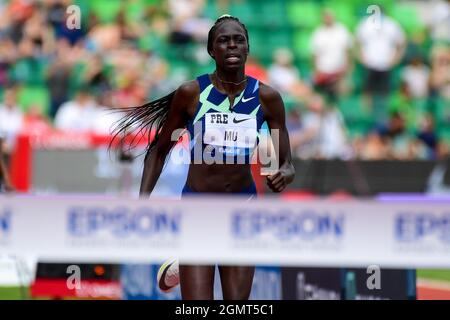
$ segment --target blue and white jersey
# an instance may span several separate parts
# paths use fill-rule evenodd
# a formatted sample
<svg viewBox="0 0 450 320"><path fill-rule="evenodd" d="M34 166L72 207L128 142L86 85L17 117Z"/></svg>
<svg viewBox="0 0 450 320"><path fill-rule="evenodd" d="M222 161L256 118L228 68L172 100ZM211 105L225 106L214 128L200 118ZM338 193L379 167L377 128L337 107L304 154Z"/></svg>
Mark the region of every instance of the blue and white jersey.
<svg viewBox="0 0 450 320"><path fill-rule="evenodd" d="M264 121L264 117L259 98L259 81L251 77L247 77L247 87L235 98L232 108L227 95L218 91L211 82L209 75L205 74L197 78L200 88L199 102L193 118L188 123L187 128L190 134L191 162L198 163L210 162L221 163L250 163L251 156L258 143L259 132Z"/></svg>

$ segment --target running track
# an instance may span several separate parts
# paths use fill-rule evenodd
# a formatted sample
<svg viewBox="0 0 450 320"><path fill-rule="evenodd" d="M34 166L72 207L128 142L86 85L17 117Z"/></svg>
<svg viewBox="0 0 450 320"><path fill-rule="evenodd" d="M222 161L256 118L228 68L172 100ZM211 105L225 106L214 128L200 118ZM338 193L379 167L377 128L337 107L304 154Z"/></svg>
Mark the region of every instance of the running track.
<svg viewBox="0 0 450 320"><path fill-rule="evenodd" d="M418 279L417 282L417 300L450 300L450 282L434 281L430 280Z"/></svg>

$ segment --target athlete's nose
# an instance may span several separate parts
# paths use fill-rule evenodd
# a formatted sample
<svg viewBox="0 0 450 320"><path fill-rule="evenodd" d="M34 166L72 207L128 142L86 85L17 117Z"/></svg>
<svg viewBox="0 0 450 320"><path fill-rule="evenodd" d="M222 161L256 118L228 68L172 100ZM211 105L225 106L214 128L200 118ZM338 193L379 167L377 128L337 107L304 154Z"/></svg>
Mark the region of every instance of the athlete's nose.
<svg viewBox="0 0 450 320"><path fill-rule="evenodd" d="M236 42L235 40L231 38L229 42L228 41L228 46L229 48L233 48L237 47Z"/></svg>

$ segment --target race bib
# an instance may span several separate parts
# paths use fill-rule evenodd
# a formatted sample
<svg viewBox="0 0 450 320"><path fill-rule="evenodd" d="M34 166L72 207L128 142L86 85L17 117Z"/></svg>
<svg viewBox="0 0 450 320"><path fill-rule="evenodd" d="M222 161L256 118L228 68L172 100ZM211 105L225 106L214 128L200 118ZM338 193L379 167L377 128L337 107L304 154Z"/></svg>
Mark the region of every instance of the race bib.
<svg viewBox="0 0 450 320"><path fill-rule="evenodd" d="M216 146L232 147L239 148L252 148L256 145L257 131L257 124L256 117L247 114L231 113L205 113L205 124L204 143Z"/></svg>

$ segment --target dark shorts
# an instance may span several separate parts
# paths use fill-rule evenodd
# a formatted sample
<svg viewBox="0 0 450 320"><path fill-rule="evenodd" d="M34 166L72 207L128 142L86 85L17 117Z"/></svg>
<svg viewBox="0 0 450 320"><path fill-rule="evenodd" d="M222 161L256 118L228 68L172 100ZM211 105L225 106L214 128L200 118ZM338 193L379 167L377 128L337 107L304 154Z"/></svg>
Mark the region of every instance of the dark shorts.
<svg viewBox="0 0 450 320"><path fill-rule="evenodd" d="M366 69L366 77L365 90L370 93L383 94L388 94L390 89L390 71L379 71L371 69Z"/></svg>
<svg viewBox="0 0 450 320"><path fill-rule="evenodd" d="M247 195L251 197L255 197L257 194L256 184L253 182L249 186L245 188L238 192L228 193L212 193L198 192L191 189L185 184L182 191L182 197L191 194L214 194L221 195L225 194L240 195Z"/></svg>

